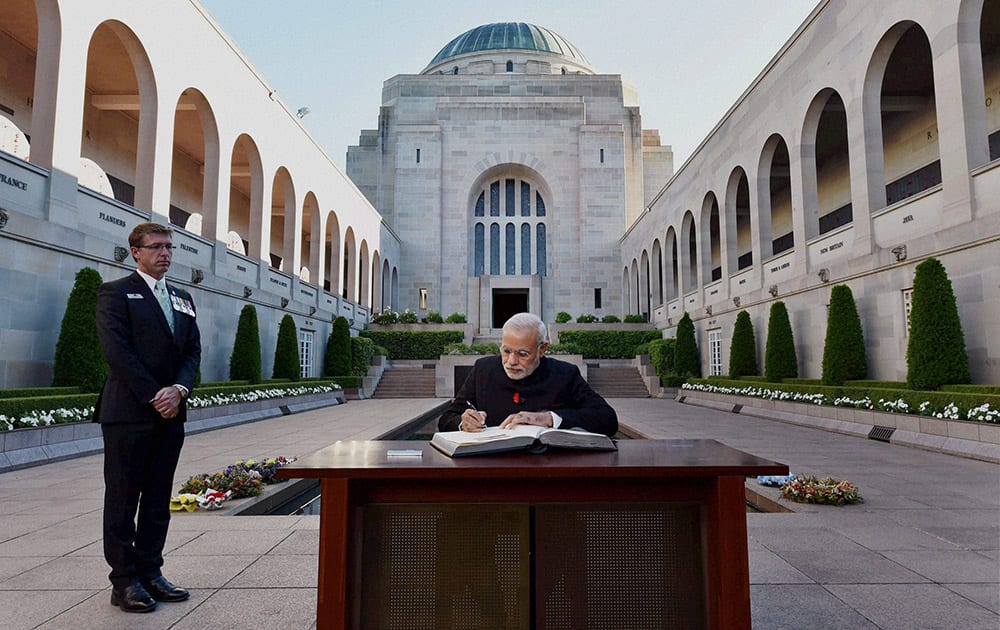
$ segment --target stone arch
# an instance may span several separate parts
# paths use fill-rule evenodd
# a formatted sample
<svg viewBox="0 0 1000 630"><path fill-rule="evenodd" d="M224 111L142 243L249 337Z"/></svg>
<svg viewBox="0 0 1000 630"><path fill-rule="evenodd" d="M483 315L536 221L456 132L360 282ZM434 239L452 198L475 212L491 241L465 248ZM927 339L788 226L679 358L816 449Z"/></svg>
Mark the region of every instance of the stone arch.
<svg viewBox="0 0 1000 630"><path fill-rule="evenodd" d="M270 233L268 255L269 264L274 268L293 274L298 271L296 263L295 250L296 236L295 232L297 211L294 184L290 173L283 165L276 170L272 183L271 203L266 223Z"/></svg>
<svg viewBox="0 0 1000 630"><path fill-rule="evenodd" d="M686 210L682 218L680 246L680 261L681 268L680 279L681 295L685 294L698 288L699 284L697 270L697 229L695 217L691 210Z"/></svg>
<svg viewBox="0 0 1000 630"><path fill-rule="evenodd" d="M853 222L852 185L850 171L850 147L845 103L837 91L831 88L825 88L817 93L807 109L803 124L801 151L805 234L807 240Z"/></svg>
<svg viewBox="0 0 1000 630"><path fill-rule="evenodd" d="M300 256L303 268L308 269L310 278L315 278L315 284L320 284L322 277L321 262L323 238L321 239L322 232L320 227L321 215L317 198L313 191L308 191L303 199L300 238Z"/></svg>
<svg viewBox="0 0 1000 630"><path fill-rule="evenodd" d="M753 265L753 251L749 180L743 167L737 166L732 171L727 184L724 219L725 223L724 228L726 236L725 248L729 274L736 273Z"/></svg>
<svg viewBox="0 0 1000 630"><path fill-rule="evenodd" d="M218 126L213 109L201 91L190 86L181 92L177 101L174 114L173 141L173 155L171 171L170 222L207 238L221 240L218 231L218 208L221 153ZM197 214L201 216L201 229L193 230L190 219Z"/></svg>
<svg viewBox="0 0 1000 630"><path fill-rule="evenodd" d="M656 287L653 291L653 298L658 306L664 304L664 279L663 254L661 242L659 238L655 238L652 247L652 261L651 259L652 274L651 283Z"/></svg>
<svg viewBox="0 0 1000 630"><path fill-rule="evenodd" d="M263 167L258 147L252 138L246 134L242 134L234 141L230 160L229 207L224 219L220 218L217 231L236 232L243 245L243 253L253 258L262 260L267 250L262 246L264 230L264 180Z"/></svg>
<svg viewBox="0 0 1000 630"><path fill-rule="evenodd" d="M670 226L667 230L665 238L666 248L665 254L666 258L666 270L665 275L666 297L667 302L678 299L680 295L679 272L679 261L677 237L674 227Z"/></svg>
<svg viewBox="0 0 1000 630"><path fill-rule="evenodd" d="M869 198L873 212L941 183L940 153L938 144L933 65L930 42L923 28L914 21L901 21L888 29L875 48L868 64L863 89L863 107L865 150L868 156ZM908 141L915 137L927 140L916 145Z"/></svg>
<svg viewBox="0 0 1000 630"><path fill-rule="evenodd" d="M115 199L152 214L156 134L158 111L157 87L150 60L137 35L125 24L116 20L108 20L99 24L92 33L88 46L85 97L80 156L97 164L110 181ZM80 170L81 184L86 185L87 178Z"/></svg>
<svg viewBox="0 0 1000 630"><path fill-rule="evenodd" d="M354 230L352 226L348 226L344 238L342 277L343 278L342 289L342 298L357 302L357 255Z"/></svg>
<svg viewBox="0 0 1000 630"><path fill-rule="evenodd" d="M358 296L357 300L358 304L364 306L370 302L369 271L369 247L366 239L362 239L359 248L359 252L357 264L358 280Z"/></svg>
<svg viewBox="0 0 1000 630"><path fill-rule="evenodd" d="M717 198L713 190L705 194L701 208L699 226L701 237L700 258L701 280L702 286L720 280L722 276L720 210Z"/></svg>
<svg viewBox="0 0 1000 630"><path fill-rule="evenodd" d="M336 211L327 211L326 225L324 235L324 261L325 277L322 284L325 291L338 295L342 292L340 278L342 277L341 266L342 261L340 227Z"/></svg>
<svg viewBox="0 0 1000 630"><path fill-rule="evenodd" d="M757 173L757 218L760 237L760 255L762 260L772 257L794 248L793 215L790 163L790 156L787 143L780 134L774 133L766 140L761 152Z"/></svg>

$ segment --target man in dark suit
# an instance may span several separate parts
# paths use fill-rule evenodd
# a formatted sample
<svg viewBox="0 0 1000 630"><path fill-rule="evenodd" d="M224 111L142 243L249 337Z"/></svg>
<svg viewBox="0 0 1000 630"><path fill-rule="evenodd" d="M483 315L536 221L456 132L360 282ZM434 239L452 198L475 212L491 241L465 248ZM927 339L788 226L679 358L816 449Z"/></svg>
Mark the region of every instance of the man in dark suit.
<svg viewBox="0 0 1000 630"><path fill-rule="evenodd" d="M109 575L112 585L111 604L129 612L150 612L161 602L184 601L190 593L170 583L161 573L162 555L170 518L169 507L173 479L184 438L185 401L194 384L202 353L192 297L181 288L166 284L164 277L172 262L172 229L157 223L140 223L129 235L130 251L137 264L137 271L121 279L104 283L99 290L96 312L99 337L109 370L95 409L94 421L101 423L104 442L104 464L105 490L103 536L105 558L112 569Z"/></svg>
<svg viewBox="0 0 1000 630"><path fill-rule="evenodd" d="M618 422L615 410L587 384L575 365L543 356L549 345L546 326L536 315L520 312L504 323L499 356L485 357L477 361L454 401L439 419L438 428L442 431L480 431L488 425L507 428L520 424L527 424L565 429L578 428L611 436L617 432Z"/></svg>

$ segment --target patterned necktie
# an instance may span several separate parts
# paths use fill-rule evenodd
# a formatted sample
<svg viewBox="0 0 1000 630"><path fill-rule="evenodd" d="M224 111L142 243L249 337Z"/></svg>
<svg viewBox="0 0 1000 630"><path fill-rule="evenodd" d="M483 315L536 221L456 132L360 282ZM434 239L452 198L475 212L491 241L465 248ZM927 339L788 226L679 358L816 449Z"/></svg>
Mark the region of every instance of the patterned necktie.
<svg viewBox="0 0 1000 630"><path fill-rule="evenodd" d="M156 281L154 292L165 316L171 332L174 332L174 325L173 310L170 304L170 301L166 287L165 281L162 278Z"/></svg>

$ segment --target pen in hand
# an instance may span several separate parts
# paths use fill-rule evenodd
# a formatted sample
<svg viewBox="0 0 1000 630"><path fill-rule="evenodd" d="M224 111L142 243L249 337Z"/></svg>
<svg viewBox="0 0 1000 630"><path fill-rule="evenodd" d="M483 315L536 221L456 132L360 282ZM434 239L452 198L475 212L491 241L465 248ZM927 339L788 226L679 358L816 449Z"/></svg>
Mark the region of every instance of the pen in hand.
<svg viewBox="0 0 1000 630"><path fill-rule="evenodd" d="M471 401L466 400L466 403L469 409L475 412L480 418L482 425L481 429L483 430L487 429L485 419L482 414Z"/></svg>

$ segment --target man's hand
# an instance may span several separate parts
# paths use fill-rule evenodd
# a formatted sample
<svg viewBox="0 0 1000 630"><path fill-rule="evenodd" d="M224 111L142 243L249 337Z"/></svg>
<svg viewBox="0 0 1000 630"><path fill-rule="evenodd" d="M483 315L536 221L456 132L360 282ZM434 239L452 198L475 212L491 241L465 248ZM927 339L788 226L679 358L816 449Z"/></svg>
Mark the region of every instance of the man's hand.
<svg viewBox="0 0 1000 630"><path fill-rule="evenodd" d="M181 399L180 393L176 387L168 386L159 390L151 402L158 413L165 419L170 419L177 416Z"/></svg>
<svg viewBox="0 0 1000 630"><path fill-rule="evenodd" d="M479 432L486 428L486 412L478 411L471 409L466 409L462 414L459 427L461 431L474 432Z"/></svg>
<svg viewBox="0 0 1000 630"><path fill-rule="evenodd" d="M553 427L553 421L551 413L547 411L537 412L532 412L522 411L508 416L500 425L501 429L512 428L517 425L522 424L532 425L546 427Z"/></svg>

